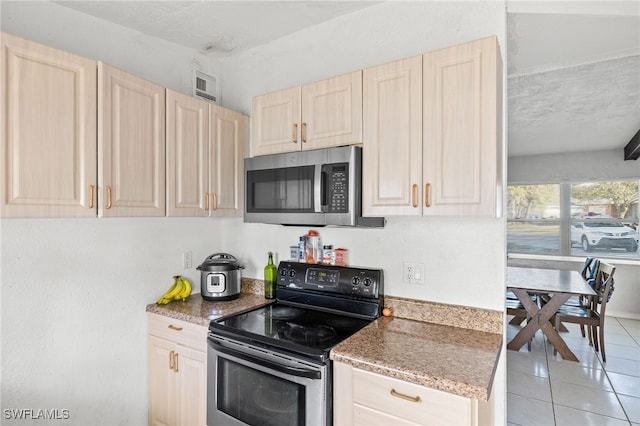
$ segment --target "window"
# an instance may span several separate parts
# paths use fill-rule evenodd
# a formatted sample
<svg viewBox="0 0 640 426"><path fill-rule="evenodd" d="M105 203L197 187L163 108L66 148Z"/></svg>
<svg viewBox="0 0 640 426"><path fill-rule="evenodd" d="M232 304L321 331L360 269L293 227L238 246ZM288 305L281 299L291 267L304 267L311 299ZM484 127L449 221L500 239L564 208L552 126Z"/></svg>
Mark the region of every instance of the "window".
<svg viewBox="0 0 640 426"><path fill-rule="evenodd" d="M531 185L513 185L508 187L507 224L507 253L526 253L584 257L590 256L636 259L640 259L640 251L638 247L640 236L640 228L638 223L639 211L638 205L640 181L617 181Z"/></svg>

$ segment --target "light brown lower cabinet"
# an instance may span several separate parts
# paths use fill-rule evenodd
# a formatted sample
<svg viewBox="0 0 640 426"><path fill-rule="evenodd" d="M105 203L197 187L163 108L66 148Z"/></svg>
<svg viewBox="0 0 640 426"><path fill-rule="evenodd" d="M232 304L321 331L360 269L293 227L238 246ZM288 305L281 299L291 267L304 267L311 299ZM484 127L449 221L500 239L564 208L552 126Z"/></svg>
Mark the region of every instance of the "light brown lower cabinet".
<svg viewBox="0 0 640 426"><path fill-rule="evenodd" d="M207 368L206 327L193 324L155 314L148 313L148 322L149 344L148 348L149 366L149 425L206 425L206 386Z"/></svg>
<svg viewBox="0 0 640 426"><path fill-rule="evenodd" d="M493 419L490 402L471 399L358 369L344 363L334 362L334 386L333 390L334 426L438 425L492 425Z"/></svg>

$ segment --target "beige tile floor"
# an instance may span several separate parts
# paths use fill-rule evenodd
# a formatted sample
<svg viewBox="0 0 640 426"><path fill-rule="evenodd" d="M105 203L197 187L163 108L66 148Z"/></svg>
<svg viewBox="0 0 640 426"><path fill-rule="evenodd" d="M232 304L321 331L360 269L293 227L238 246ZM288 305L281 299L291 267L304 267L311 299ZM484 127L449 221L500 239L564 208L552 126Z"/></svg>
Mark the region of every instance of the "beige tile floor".
<svg viewBox="0 0 640 426"><path fill-rule="evenodd" d="M527 351L526 345L518 352L507 350L507 425L531 426L612 425L640 425L640 320L607 317L605 327L605 345L607 362L603 363L600 356L588 342L588 338L582 338L578 325L566 324L570 332L561 334L580 362L565 361L558 355L553 356L553 346L546 341L542 332L538 331L532 343L531 353ZM507 325L507 342L517 333L519 327Z"/></svg>

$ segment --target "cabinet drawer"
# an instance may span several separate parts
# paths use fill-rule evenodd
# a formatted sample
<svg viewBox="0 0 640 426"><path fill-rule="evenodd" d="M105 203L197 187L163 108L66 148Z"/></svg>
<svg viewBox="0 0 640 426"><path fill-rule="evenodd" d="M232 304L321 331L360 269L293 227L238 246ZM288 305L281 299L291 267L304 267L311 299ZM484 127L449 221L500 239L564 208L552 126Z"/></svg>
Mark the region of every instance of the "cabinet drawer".
<svg viewBox="0 0 640 426"><path fill-rule="evenodd" d="M206 337L207 339L207 327L202 326L152 313L148 313L148 326L149 334L155 336L201 351L206 352L207 348Z"/></svg>
<svg viewBox="0 0 640 426"><path fill-rule="evenodd" d="M475 420L472 416L472 401L466 398L365 371L353 368L353 402L409 421L421 424L446 425L453 425L472 424ZM359 409L353 414L363 411Z"/></svg>
<svg viewBox="0 0 640 426"><path fill-rule="evenodd" d="M398 426L419 426L419 424L412 422L375 410L356 404L354 404L353 411L353 426L391 426L389 425Z"/></svg>

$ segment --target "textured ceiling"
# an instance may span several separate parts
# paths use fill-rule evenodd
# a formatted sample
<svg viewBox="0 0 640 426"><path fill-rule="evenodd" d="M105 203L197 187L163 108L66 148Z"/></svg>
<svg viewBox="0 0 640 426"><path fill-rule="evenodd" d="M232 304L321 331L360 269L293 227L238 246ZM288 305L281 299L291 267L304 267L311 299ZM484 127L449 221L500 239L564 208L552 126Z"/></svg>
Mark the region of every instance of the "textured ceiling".
<svg viewBox="0 0 640 426"><path fill-rule="evenodd" d="M370 6L380 2L372 1L213 1L80 1L53 1L58 4L174 43L192 48L200 52L214 56L225 56L265 44L271 41L303 29Z"/></svg>
<svg viewBox="0 0 640 426"><path fill-rule="evenodd" d="M640 15L569 14L520 13L508 15L508 150L510 156L592 151L623 148L640 128Z"/></svg>

